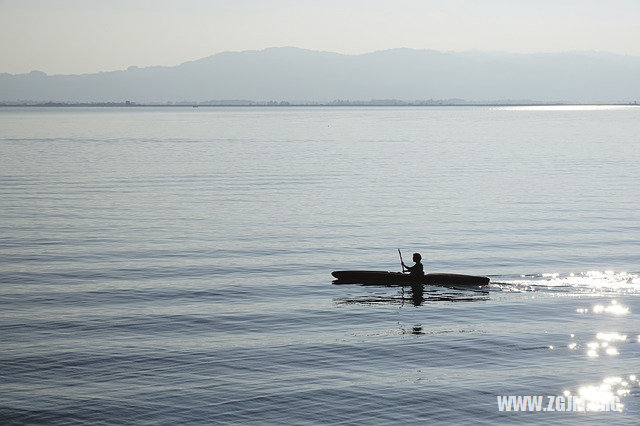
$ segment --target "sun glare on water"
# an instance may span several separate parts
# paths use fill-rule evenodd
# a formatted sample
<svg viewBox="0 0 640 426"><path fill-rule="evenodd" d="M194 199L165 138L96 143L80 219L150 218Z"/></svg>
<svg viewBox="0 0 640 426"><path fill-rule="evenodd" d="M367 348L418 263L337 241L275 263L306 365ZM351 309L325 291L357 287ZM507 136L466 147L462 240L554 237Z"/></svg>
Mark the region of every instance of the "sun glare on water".
<svg viewBox="0 0 640 426"><path fill-rule="evenodd" d="M573 396L579 405L583 405L586 410L595 412L605 410L622 411L624 405L620 403L613 407L612 403L616 398L620 398L629 394L632 388L639 388L640 382L634 373L626 377L614 376L606 377L600 384L592 384L580 386L575 394L567 390L563 393L565 397Z"/></svg>
<svg viewBox="0 0 640 426"><path fill-rule="evenodd" d="M637 105L528 105L526 106L509 106L497 107L494 109L512 111L598 111L619 110L639 108Z"/></svg>
<svg viewBox="0 0 640 426"><path fill-rule="evenodd" d="M594 314L606 314L618 316L628 314L630 311L628 307L620 304L615 300L612 300L609 305L597 304L592 307L591 310ZM588 308L577 308L576 312L585 314L590 312Z"/></svg>
<svg viewBox="0 0 640 426"><path fill-rule="evenodd" d="M562 274L558 273L547 273L528 275L522 275L520 279L504 281L502 288L506 291L520 290L521 291L542 290L596 294L616 293L623 294L635 294L640 293L640 274L634 273L607 271L588 271L586 272ZM622 314L626 313L622 307L618 306L595 308L596 313Z"/></svg>

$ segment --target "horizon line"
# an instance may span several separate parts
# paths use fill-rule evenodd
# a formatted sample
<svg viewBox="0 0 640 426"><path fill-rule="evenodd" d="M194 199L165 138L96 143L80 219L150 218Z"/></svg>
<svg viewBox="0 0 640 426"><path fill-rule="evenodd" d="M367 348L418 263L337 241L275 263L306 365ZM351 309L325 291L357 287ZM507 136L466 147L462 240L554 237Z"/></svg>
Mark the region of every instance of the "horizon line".
<svg viewBox="0 0 640 426"><path fill-rule="evenodd" d="M98 101L88 102L71 102L55 101L37 102L33 101L17 102L0 102L0 107L45 107L49 108L66 107L175 107L183 108L188 107L196 108L207 107L294 107L531 107L568 106L616 106L639 107L638 101L618 102L577 102L559 101L555 102L545 101L485 101L443 100L421 101L382 100L360 101L332 101L328 102L312 101L305 102L301 101L294 102L284 101L215 101L195 102L183 101L171 102L133 102L129 101L119 102L102 102ZM397 101L388 103L384 101Z"/></svg>

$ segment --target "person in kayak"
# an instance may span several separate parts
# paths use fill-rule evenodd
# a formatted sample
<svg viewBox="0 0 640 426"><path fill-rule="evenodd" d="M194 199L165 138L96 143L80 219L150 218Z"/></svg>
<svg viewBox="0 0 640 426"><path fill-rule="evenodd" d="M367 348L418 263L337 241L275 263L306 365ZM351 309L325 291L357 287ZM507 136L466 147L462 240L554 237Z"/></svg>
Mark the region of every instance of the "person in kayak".
<svg viewBox="0 0 640 426"><path fill-rule="evenodd" d="M415 263L412 267L407 267L402 261L402 266L406 271L410 273L410 275L420 276L424 275L424 271L423 266L421 262L422 258L420 254L418 253L414 253L413 256L413 260Z"/></svg>

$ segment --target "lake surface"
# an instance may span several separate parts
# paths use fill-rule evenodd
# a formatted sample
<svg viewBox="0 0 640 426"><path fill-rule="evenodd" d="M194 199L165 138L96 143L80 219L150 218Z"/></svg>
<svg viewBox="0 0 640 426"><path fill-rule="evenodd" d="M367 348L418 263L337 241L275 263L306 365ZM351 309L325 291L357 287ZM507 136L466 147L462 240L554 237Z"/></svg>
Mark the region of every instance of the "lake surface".
<svg viewBox="0 0 640 426"><path fill-rule="evenodd" d="M0 417L2 423L327 424L581 424L585 423L638 424L640 406L640 107L294 107L258 108L0 108ZM410 289L332 284L332 269L400 270L397 247L408 261L412 252L421 252L426 271L488 275L493 280L487 292L425 287L424 300L415 305ZM592 404L619 395L622 412L499 412L497 395L562 395L566 392Z"/></svg>

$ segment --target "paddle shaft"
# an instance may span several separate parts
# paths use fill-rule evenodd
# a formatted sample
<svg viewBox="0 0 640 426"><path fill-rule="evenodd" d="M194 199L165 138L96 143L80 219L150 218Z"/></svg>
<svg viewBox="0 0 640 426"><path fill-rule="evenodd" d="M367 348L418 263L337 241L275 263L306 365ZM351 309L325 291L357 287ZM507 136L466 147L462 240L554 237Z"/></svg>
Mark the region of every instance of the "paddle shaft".
<svg viewBox="0 0 640 426"><path fill-rule="evenodd" d="M398 247L398 252L400 257L402 270L404 273L404 269L405 270L403 261L401 252L399 248Z"/></svg>

